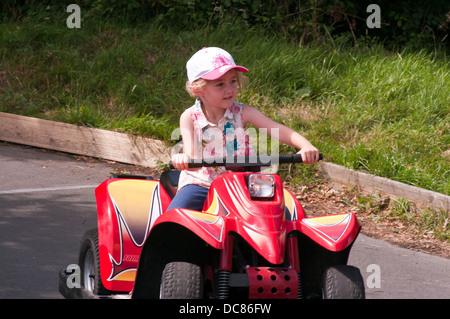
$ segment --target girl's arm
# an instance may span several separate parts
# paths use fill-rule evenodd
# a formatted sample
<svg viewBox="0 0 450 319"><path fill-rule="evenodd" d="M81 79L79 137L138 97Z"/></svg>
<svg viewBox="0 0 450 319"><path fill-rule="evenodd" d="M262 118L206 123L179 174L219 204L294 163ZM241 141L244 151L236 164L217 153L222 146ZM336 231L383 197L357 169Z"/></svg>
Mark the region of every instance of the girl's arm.
<svg viewBox="0 0 450 319"><path fill-rule="evenodd" d="M174 167L179 170L183 170L188 169L188 163L190 158L194 158L194 148L195 150L194 142L195 144L194 135L194 128L193 124L192 119L188 110L185 110L180 117L180 128L183 144L183 153L175 154L172 156L171 160Z"/></svg>
<svg viewBox="0 0 450 319"><path fill-rule="evenodd" d="M309 164L315 163L319 158L319 152L309 141L297 132L286 126L276 122L264 115L263 113L256 109L247 105L243 105L243 121L252 125L259 129L262 128L266 128L268 134L272 137L278 139L282 143L300 149L298 153L302 155L303 162ZM278 132L277 136L274 134Z"/></svg>

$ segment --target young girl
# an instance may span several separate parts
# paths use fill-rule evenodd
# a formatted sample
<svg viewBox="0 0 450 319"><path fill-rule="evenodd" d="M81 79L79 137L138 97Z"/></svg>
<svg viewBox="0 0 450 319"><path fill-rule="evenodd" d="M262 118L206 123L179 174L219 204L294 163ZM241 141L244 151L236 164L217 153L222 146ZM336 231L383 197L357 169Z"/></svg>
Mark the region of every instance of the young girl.
<svg viewBox="0 0 450 319"><path fill-rule="evenodd" d="M181 171L177 193L170 205L169 209L178 207L201 211L211 183L215 178L226 172L225 167L203 167L199 169L188 169L188 160L198 158L221 158L229 156L255 155L246 133L247 124L251 124L258 129L266 128L268 133L277 132L278 140L282 143L298 148L304 163L311 164L316 162L319 157L319 152L310 142L301 135L289 128L270 119L254 108L236 101L239 86L243 78L241 72L249 72L246 68L235 63L231 55L223 49L212 47L204 48L193 55L186 65L188 76L186 87L191 96L196 97L195 104L183 112L180 118L180 127L183 144L183 153L172 155L173 166Z"/></svg>

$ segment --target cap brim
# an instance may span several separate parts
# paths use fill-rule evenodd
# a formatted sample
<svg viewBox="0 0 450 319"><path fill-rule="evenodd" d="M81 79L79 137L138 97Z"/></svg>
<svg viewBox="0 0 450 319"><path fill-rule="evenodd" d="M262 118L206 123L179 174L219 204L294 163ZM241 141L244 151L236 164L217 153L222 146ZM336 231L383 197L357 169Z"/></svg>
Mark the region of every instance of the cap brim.
<svg viewBox="0 0 450 319"><path fill-rule="evenodd" d="M221 77L227 72L232 69L236 69L239 71L244 72L248 72L248 69L242 66L236 65L227 65L216 69L200 77L203 79L208 80L215 80Z"/></svg>

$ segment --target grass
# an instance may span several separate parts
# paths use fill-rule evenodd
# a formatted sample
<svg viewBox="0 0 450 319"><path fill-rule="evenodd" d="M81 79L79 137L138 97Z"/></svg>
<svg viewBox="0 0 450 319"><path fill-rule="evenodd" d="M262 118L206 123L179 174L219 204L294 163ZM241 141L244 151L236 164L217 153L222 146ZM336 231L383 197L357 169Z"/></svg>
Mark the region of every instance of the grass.
<svg viewBox="0 0 450 319"><path fill-rule="evenodd" d="M335 39L332 43L302 45L281 36L258 30L243 31L243 26L227 24L213 30L177 31L161 27L154 23L131 25L86 17L83 21L81 29L67 29L64 17L48 17L23 18L20 22L5 20L0 23L0 111L155 137L171 143L171 133L178 125L178 118L182 111L193 102L184 90L186 60L198 49L204 46L220 46L231 52L237 62L250 68L249 85L241 92L239 100L260 109L273 118L301 132L316 145L329 161L352 168L449 195L450 191L449 125L450 65L444 51L434 55L423 52L387 52L380 45L369 48L354 48L344 39ZM308 169L302 168L293 173L289 167L288 174L313 175ZM293 151L283 146L280 151Z"/></svg>
<svg viewBox="0 0 450 319"><path fill-rule="evenodd" d="M413 203L403 198L397 198L392 200L388 197L376 193L371 194L357 194L356 201L359 213L370 216L370 218L378 221L381 220L395 224L397 222L403 223L407 225L407 231L436 238L445 242L450 242L450 229L448 212L442 209L420 208ZM393 232L399 232L394 227Z"/></svg>

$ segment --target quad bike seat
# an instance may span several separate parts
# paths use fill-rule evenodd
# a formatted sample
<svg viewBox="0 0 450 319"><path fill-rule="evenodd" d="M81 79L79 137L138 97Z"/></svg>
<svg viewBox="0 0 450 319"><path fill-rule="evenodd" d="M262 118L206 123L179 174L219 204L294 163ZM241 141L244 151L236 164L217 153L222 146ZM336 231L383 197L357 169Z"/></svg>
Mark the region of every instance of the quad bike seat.
<svg viewBox="0 0 450 319"><path fill-rule="evenodd" d="M163 187L166 191L172 200L173 198L177 192L180 173L180 171L166 171L161 174L160 178L160 182Z"/></svg>

